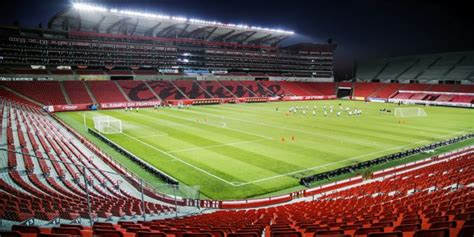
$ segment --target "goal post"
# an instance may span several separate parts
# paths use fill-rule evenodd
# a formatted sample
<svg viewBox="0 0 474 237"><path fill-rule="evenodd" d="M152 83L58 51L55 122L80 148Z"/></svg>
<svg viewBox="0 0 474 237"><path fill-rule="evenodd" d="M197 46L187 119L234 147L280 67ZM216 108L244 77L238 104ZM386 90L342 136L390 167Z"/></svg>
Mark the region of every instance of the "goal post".
<svg viewBox="0 0 474 237"><path fill-rule="evenodd" d="M99 133L106 134L113 134L122 133L122 121L113 117L109 116L97 116L93 118L94 126L94 127Z"/></svg>
<svg viewBox="0 0 474 237"><path fill-rule="evenodd" d="M427 114L424 109L415 107L413 108L395 108L394 115L397 117L426 117L427 115Z"/></svg>

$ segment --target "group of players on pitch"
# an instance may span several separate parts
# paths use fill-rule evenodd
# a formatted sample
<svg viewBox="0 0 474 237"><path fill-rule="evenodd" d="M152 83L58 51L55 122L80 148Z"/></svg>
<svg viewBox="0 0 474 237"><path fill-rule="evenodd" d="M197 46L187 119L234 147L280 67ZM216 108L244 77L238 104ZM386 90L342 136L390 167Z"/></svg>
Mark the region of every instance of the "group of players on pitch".
<svg viewBox="0 0 474 237"><path fill-rule="evenodd" d="M349 107L343 107L342 104L339 104L339 109L336 111L333 104L328 106L325 103L322 107L322 113L324 117L326 117L331 114L335 113L337 117L339 117L345 113L350 117L353 116L358 116L362 114L362 110L357 108L352 109ZM291 114L299 114L299 113L303 116L305 116L310 113L310 108L307 104L306 106L292 106L288 109L288 113ZM317 109L318 111L318 106L314 105L311 111L312 116L317 116L318 114ZM278 108L276 108L276 111L278 111Z"/></svg>

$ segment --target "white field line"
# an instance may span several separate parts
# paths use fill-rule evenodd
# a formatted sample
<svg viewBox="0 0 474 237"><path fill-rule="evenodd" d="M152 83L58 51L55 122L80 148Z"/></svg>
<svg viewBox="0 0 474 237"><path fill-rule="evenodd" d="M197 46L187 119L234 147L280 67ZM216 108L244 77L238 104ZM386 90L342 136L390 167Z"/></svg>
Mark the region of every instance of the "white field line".
<svg viewBox="0 0 474 237"><path fill-rule="evenodd" d="M155 150L187 165L197 170L221 181L227 184L237 187L260 182L266 181L285 176L295 174L328 166L339 163L364 157L375 154L382 153L387 151L394 150L410 146L414 144L424 143L431 140L424 140L413 143L407 145L399 146L370 153L330 163L323 165L308 168L287 173L273 176L257 180L251 181L244 183L235 182L231 182L225 179L211 173L185 161L168 152L162 150L149 144L142 141L132 136L122 133L125 135ZM231 119L245 122L254 123L271 127L276 127L267 124L244 120L232 118ZM443 136L439 136L435 138L442 138L451 136L457 134L461 134L465 131L460 131ZM200 112L190 111L185 111L188 112L202 114L223 118L223 116L209 114ZM296 129L290 129L278 127L281 129L294 130ZM305 131L299 130L303 133ZM212 124L208 126L213 126ZM263 137L267 139L267 137Z"/></svg>
<svg viewBox="0 0 474 237"><path fill-rule="evenodd" d="M270 140L271 139L263 138L265 139L260 139L254 140L244 141L228 143L221 144L215 145L203 146L191 148L184 149L180 149L168 151L170 153L177 153L182 152L193 151L197 150L213 148L218 147L229 146L233 146L242 144L253 143Z"/></svg>
<svg viewBox="0 0 474 237"><path fill-rule="evenodd" d="M160 149L154 146L142 141L136 138L125 133L121 133L128 137L144 145L161 153L178 161L195 169L203 173L221 181L227 184L234 186L237 186L231 182L227 181L227 180L222 178L196 166L179 158L174 155L170 153Z"/></svg>
<svg viewBox="0 0 474 237"><path fill-rule="evenodd" d="M256 122L256 121L241 119L230 117L225 117L229 119L242 122L250 123L277 129L290 131L297 132L321 138L327 138L341 141L341 137L339 137L312 132L309 132L305 130L283 127L279 125L273 125L269 123ZM182 110L189 113L193 113L207 115L220 118L224 118L224 116L211 114L203 112L192 111L188 111ZM366 143L361 141L358 139L353 139L347 140L347 139L343 141L345 142L360 145L365 145Z"/></svg>
<svg viewBox="0 0 474 237"><path fill-rule="evenodd" d="M250 135L263 138L268 140L273 138L265 136L259 134L253 133L239 129L232 128L228 127L226 123L224 121L222 125L216 125L211 123L207 123L205 122L203 123L198 123L200 124L225 129L242 133L249 135ZM185 120L192 122L197 122L194 120L168 114L165 115L167 116ZM222 119L224 119L224 117L222 116L216 116Z"/></svg>
<svg viewBox="0 0 474 237"><path fill-rule="evenodd" d="M277 178L285 176L299 173L316 169L329 166L331 165L340 163L368 156L375 154L382 153L387 151L394 150L410 146L414 144L419 144L424 143L429 141L431 140L424 140L417 142L402 146L399 146L370 153L338 161L318 166L308 168L291 172L283 174L281 174L269 177L240 184L239 184L235 186L240 186L266 181ZM444 136L439 136L435 138L440 138L449 137L453 135L458 134L465 133L463 132L457 132Z"/></svg>

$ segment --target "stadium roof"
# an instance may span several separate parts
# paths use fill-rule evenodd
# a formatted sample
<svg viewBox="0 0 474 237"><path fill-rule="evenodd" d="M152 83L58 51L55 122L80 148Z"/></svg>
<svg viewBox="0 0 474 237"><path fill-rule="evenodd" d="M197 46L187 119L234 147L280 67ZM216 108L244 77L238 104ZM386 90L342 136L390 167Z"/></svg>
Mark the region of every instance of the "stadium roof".
<svg viewBox="0 0 474 237"><path fill-rule="evenodd" d="M145 13L125 10L111 9L80 3L76 3L71 7L56 14L50 21L48 25L50 29L62 30L84 31L109 34L116 34L142 36L157 37L188 38L205 40L260 45L275 45L295 33L288 31L243 25L229 24L225 24L219 22L156 14Z"/></svg>

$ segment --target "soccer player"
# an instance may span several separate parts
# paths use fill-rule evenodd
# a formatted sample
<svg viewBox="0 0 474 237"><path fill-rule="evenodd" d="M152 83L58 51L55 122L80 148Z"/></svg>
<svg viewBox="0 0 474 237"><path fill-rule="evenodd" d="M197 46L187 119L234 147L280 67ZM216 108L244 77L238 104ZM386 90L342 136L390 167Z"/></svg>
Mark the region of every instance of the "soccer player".
<svg viewBox="0 0 474 237"><path fill-rule="evenodd" d="M352 116L352 111L350 111L348 112L349 116Z"/></svg>
<svg viewBox="0 0 474 237"><path fill-rule="evenodd" d="M128 110L127 106L126 108L125 106L125 112L129 111Z"/></svg>
<svg viewBox="0 0 474 237"><path fill-rule="evenodd" d="M326 108L326 104L324 104L323 107L324 111Z"/></svg>
<svg viewBox="0 0 474 237"><path fill-rule="evenodd" d="M302 112L304 116L306 115L306 111L304 109Z"/></svg>
<svg viewBox="0 0 474 237"><path fill-rule="evenodd" d="M338 117L342 114L341 113L339 110L337 113L337 117Z"/></svg>
<svg viewBox="0 0 474 237"><path fill-rule="evenodd" d="M136 107L136 112L140 111L139 110L139 107Z"/></svg>
<svg viewBox="0 0 474 237"><path fill-rule="evenodd" d="M312 112L313 117L314 116L316 116L316 111L314 109Z"/></svg>
<svg viewBox="0 0 474 237"><path fill-rule="evenodd" d="M327 117L327 111L325 110L324 112L324 116Z"/></svg>

